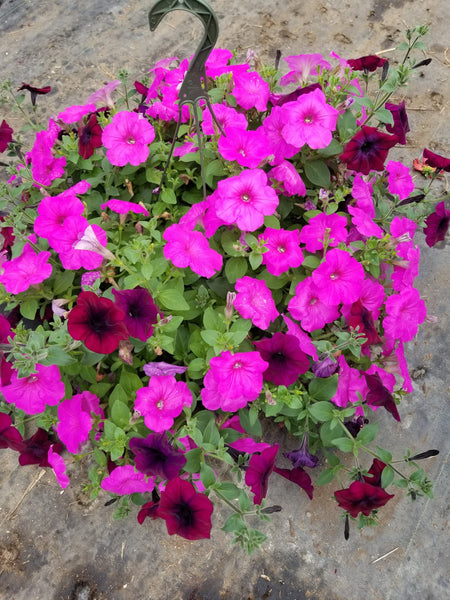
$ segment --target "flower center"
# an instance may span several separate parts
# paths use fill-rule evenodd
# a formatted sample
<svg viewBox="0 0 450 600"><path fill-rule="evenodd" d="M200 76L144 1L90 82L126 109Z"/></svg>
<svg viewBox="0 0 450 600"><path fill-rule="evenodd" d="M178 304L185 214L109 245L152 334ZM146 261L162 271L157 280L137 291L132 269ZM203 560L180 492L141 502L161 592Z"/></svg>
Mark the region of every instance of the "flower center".
<svg viewBox="0 0 450 600"><path fill-rule="evenodd" d="M162 410L164 406L164 403L162 398L160 399L156 402L156 408L159 408L157 409Z"/></svg>
<svg viewBox="0 0 450 600"><path fill-rule="evenodd" d="M333 273L330 275L330 279L333 280L337 280L339 278L339 274L335 273Z"/></svg>
<svg viewBox="0 0 450 600"><path fill-rule="evenodd" d="M130 136L129 136L126 141L127 143L131 145L135 144L136 141L134 137Z"/></svg>
<svg viewBox="0 0 450 600"><path fill-rule="evenodd" d="M285 247L280 245L280 246L277 247L277 251L280 253L284 253L286 252L286 248Z"/></svg>
<svg viewBox="0 0 450 600"><path fill-rule="evenodd" d="M247 202L251 201L250 200L250 195L247 193L243 193L241 197L242 201Z"/></svg>
<svg viewBox="0 0 450 600"><path fill-rule="evenodd" d="M313 120L313 116L309 115L308 115L304 118L304 122L308 124L312 123L314 119Z"/></svg>
<svg viewBox="0 0 450 600"><path fill-rule="evenodd" d="M242 368L242 362L241 364L238 360L235 364L234 362L233 369L238 369Z"/></svg>
<svg viewBox="0 0 450 600"><path fill-rule="evenodd" d="M310 302L309 300L309 305L312 306L317 303L317 300L319 299L315 298L311 298Z"/></svg>

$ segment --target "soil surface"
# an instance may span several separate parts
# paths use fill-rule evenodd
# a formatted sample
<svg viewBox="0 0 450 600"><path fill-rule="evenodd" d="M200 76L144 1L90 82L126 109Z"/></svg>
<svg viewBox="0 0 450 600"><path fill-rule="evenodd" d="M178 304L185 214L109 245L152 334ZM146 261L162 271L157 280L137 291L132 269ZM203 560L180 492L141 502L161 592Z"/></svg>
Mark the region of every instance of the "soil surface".
<svg viewBox="0 0 450 600"><path fill-rule="evenodd" d="M230 540L220 528L228 514L220 510L215 513L212 539L195 542L167 536L163 522L147 522L141 527L133 516L124 521L112 521L113 506L106 506L107 493L91 503L80 490L87 472L71 473L72 483L63 494L51 473L18 466L15 452L3 450L0 457L0 600L361 600L440 600L449 596L446 512L448 497L448 431L442 408L448 400L448 336L449 246L428 250L419 234L422 251L422 272L417 285L437 323L424 323L416 340L407 346L415 390L401 406L402 423L397 424L388 416L380 416L380 427L385 426L390 441L395 431L394 453L400 458L408 445L416 451L440 447L441 454L424 465L435 484L435 500L420 498L414 503L400 493L381 511L380 527L360 533L355 528L346 542L331 487L316 488L313 503L286 481L272 476L268 501L284 507L264 529L269 538L262 550L249 557L230 545ZM431 65L417 70L409 88L393 101L405 99L411 127L407 146L391 157L408 161L421 156L423 146L449 156L448 101L450 94L448 31L450 5L442 0L415 1L411 0L283 0L210 0L220 22L219 47L228 47L244 58L250 48L259 53L264 61L274 62L277 49L286 55L319 52L326 58L331 50L348 59L381 51L394 61L400 55L391 50L402 41L401 32L410 26L427 23L432 27L425 56L433 59ZM128 69L131 82L143 76L156 61L167 56L190 57L202 37L201 23L183 10L168 15L153 34L147 25L151 0L0 0L0 80L11 79L18 88L23 81L38 87L50 85L53 92L37 101L45 115L55 114L70 104L83 104L89 95L116 77L120 68ZM22 124L19 115L0 107L0 122L5 117L14 129ZM287 436L280 441L288 450L299 444Z"/></svg>

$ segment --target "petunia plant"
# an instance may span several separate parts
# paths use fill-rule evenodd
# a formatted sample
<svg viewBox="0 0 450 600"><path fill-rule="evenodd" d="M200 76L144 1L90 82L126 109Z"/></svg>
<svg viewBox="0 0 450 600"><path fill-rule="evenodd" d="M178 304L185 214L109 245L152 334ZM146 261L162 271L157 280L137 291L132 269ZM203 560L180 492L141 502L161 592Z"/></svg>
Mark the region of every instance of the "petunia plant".
<svg viewBox="0 0 450 600"><path fill-rule="evenodd" d="M266 538L256 523L283 508L264 504L272 478L280 476L301 487L311 500L314 485L335 484L334 498L350 523L375 524L378 511L393 497L396 489L405 488L410 496L432 495L430 482L416 461L438 454L420 448L395 458L375 441L383 408L397 423L402 417L401 399L413 390L404 351L428 316L426 306L414 284L421 256L413 234L424 226L428 246L444 239L450 220L441 174L449 169L449 160L426 149L419 167L425 177L422 188L412 176L410 167L395 159L394 148L405 144L409 128L405 103L392 103L395 93L413 75L426 27L408 30L404 59L396 63L376 55L347 60L332 53L328 60L318 54L287 56L284 71L263 64L253 52L242 63L229 49L214 49L206 64L207 86L215 119L205 102L198 131L185 104L172 159L163 177L178 114L178 91L190 61L171 58L159 61L144 80L129 85L127 72L80 104L64 108L42 125L37 121L39 104L50 89L21 84L33 96L30 110L12 82L2 84L3 101L16 102L35 138L29 151L5 120L0 125L0 150L10 162L8 183L2 184L0 315L0 447L18 453L19 462L53 469L62 488L67 486L81 456L91 465L86 489L92 497L109 492L116 518L135 511L140 524L149 519L164 519L168 532L193 540L210 537L215 503L221 500L231 512L221 527L249 552ZM294 450L271 441L282 426L298 441Z"/></svg>

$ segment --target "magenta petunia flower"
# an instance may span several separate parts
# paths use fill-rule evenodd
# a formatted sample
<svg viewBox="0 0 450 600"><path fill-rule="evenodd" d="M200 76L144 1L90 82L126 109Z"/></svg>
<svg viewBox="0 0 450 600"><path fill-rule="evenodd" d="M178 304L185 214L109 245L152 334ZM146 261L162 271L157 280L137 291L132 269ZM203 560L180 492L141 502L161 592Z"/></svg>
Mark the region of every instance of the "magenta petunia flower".
<svg viewBox="0 0 450 600"><path fill-rule="evenodd" d="M263 372L268 368L268 363L262 359L258 352L246 352L232 354L228 351L224 351L218 356L210 359L210 369L204 379L204 386L201 392L202 404L209 410L221 409L226 412L234 412L246 406L250 402L258 398L263 386Z"/></svg>
<svg viewBox="0 0 450 600"><path fill-rule="evenodd" d="M338 356L339 372L338 385L336 393L331 399L331 401L340 407L345 408L349 402L352 403L360 400L360 395L364 396L367 389L364 378L363 378L358 370L349 366L346 361L344 356Z"/></svg>
<svg viewBox="0 0 450 600"><path fill-rule="evenodd" d="M145 425L152 431L159 433L169 430L173 425L174 419L181 414L184 406L190 406L192 403L192 395L185 382L177 381L174 376L165 375L151 377L147 387L144 387L137 390L136 395L135 410L139 411L144 418Z"/></svg>
<svg viewBox="0 0 450 600"><path fill-rule="evenodd" d="M59 229L59 233L52 239L55 249L58 253L62 264L65 269L76 270L83 268L90 270L97 269L102 263L104 258L110 259L114 256L106 250L107 240L107 233L97 224L89 225L88 221L83 217L68 216L64 221L64 226ZM89 231L91 234L92 243L86 237Z"/></svg>
<svg viewBox="0 0 450 600"><path fill-rule="evenodd" d="M144 474L161 478L163 480L171 480L178 476L180 471L186 463L186 459L181 451L177 450L169 443L166 432L161 433L153 433L145 438L140 438L134 437L130 439L129 446L130 450L135 456L135 464L137 469Z"/></svg>
<svg viewBox="0 0 450 600"><path fill-rule="evenodd" d="M70 124L75 123L81 119L85 115L96 111L95 104L91 103L82 105L73 105L67 108L58 114L57 118L65 123Z"/></svg>
<svg viewBox="0 0 450 600"><path fill-rule="evenodd" d="M253 169L255 169L270 155L270 148L262 128L248 131L242 128L228 127L225 131L226 135L219 138L218 149L221 156L228 161L236 161L239 165Z"/></svg>
<svg viewBox="0 0 450 600"><path fill-rule="evenodd" d="M450 210L445 209L445 202L443 201L438 203L434 212L425 219L426 226L423 231L426 237L425 241L429 247L433 247L438 242L444 240L449 227L450 219Z"/></svg>
<svg viewBox="0 0 450 600"><path fill-rule="evenodd" d="M222 255L210 247L207 238L200 232L191 230L187 227L177 224L173 224L165 230L163 237L166 242L163 250L165 258L172 261L175 266L179 268L185 268L190 267L192 271L203 277L210 278L221 270L223 261Z"/></svg>
<svg viewBox="0 0 450 600"><path fill-rule="evenodd" d="M311 93L300 96L295 102L283 104L282 110L286 121L282 131L283 136L288 143L298 148L302 148L305 143L312 149L318 149L327 147L330 143L332 138L332 133L336 128L337 120L339 116L339 111L333 107L327 104L325 94L319 89L315 89Z"/></svg>
<svg viewBox="0 0 450 600"><path fill-rule="evenodd" d="M380 239L384 236L384 232L373 220L374 216L372 216L368 213L366 209L362 209L357 207L349 206L348 209L349 214L352 215L352 223L360 234L367 237L375 237Z"/></svg>
<svg viewBox="0 0 450 600"><path fill-rule="evenodd" d="M233 94L239 106L247 110L255 107L258 111L263 112L267 109L267 104L270 92L269 85L256 71L250 72L233 73L234 84Z"/></svg>
<svg viewBox="0 0 450 600"><path fill-rule="evenodd" d="M394 290L401 291L406 288L411 288L415 279L419 274L420 248L417 246L415 247L411 245L410 247L401 248L397 248L397 252L404 260L399 261L401 264L395 264L395 260L393 271L391 275L392 286ZM400 247L403 244L399 244Z"/></svg>
<svg viewBox="0 0 450 600"><path fill-rule="evenodd" d="M223 130L230 128L247 130L248 123L244 114L237 112L237 110L224 104L213 104L212 107L216 118ZM203 112L203 120L201 125L204 135L215 135L220 133L220 132L212 117L211 112L206 106Z"/></svg>
<svg viewBox="0 0 450 600"><path fill-rule="evenodd" d="M321 54L316 53L314 54L293 55L284 57L290 71L280 79L280 85L284 86L293 83L303 84L307 81L311 74L316 75L322 72L323 69L331 69L331 65L325 60L323 58Z"/></svg>
<svg viewBox="0 0 450 600"><path fill-rule="evenodd" d="M395 495L389 495L383 488L372 485L366 482L362 482L358 480L353 482L348 488L336 491L333 495L337 501L339 506L350 513L353 518L357 517L359 513L369 516L372 510L377 509L385 505Z"/></svg>
<svg viewBox="0 0 450 600"><path fill-rule="evenodd" d="M50 186L53 180L63 175L66 164L66 157L64 156L55 158L53 154L53 147L58 137L60 127L50 118L48 129L36 133L35 140L32 150L26 156L31 162L31 169L34 180L41 185L46 186Z"/></svg>
<svg viewBox="0 0 450 600"><path fill-rule="evenodd" d="M275 444L271 447L262 451L260 455L254 454L250 459L248 467L245 474L245 482L251 489L251 490L254 495L253 504L261 505L262 500L266 497L268 489L268 481L270 476L274 469L276 457L279 449L279 444Z"/></svg>
<svg viewBox="0 0 450 600"><path fill-rule="evenodd" d="M450 173L450 158L446 158L431 151L427 149L424 149L423 154L423 159L426 160L427 165L436 169L443 170Z"/></svg>
<svg viewBox="0 0 450 600"><path fill-rule="evenodd" d="M15 369L12 373L10 385L0 386L0 391L3 395L6 402L14 404L18 408L31 415L40 413L44 411L47 405L52 406L57 405L64 396L65 392L65 387L61 379L59 368L55 365L47 366L36 364L34 373L26 377L19 378Z"/></svg>
<svg viewBox="0 0 450 600"><path fill-rule="evenodd" d="M264 240L267 251L261 256L263 257L262 264L266 266L268 272L273 275L278 276L282 273L287 271L291 268L297 268L303 263L303 254L299 244L299 230L294 230L290 231L281 229L266 228L263 233L259 235L259 241Z"/></svg>
<svg viewBox="0 0 450 600"><path fill-rule="evenodd" d="M22 450L24 446L22 436L16 428L12 426L12 421L10 416L4 413L0 413L0 449L9 448L18 451Z"/></svg>
<svg viewBox="0 0 450 600"><path fill-rule="evenodd" d="M103 131L99 123L95 114L91 114L85 125L78 128L78 147L80 156L84 159L90 158L93 154L95 149L102 146L102 133Z"/></svg>
<svg viewBox="0 0 450 600"><path fill-rule="evenodd" d="M211 519L214 507L211 501L205 494L197 492L192 483L176 477L168 482L162 494L157 511L156 515L166 521L167 530L169 535L178 535L188 540L209 539L212 526Z"/></svg>
<svg viewBox="0 0 450 600"><path fill-rule="evenodd" d="M91 94L87 100L88 103L93 103L98 104L103 107L103 106L107 106L113 108L115 104L111 96L112 92L120 85L121 81L118 79L110 82L102 88Z"/></svg>
<svg viewBox="0 0 450 600"><path fill-rule="evenodd" d="M13 129L9 126L4 119L0 125L0 153L4 152L7 149L8 145L12 140Z"/></svg>
<svg viewBox="0 0 450 600"><path fill-rule="evenodd" d="M114 166L123 166L127 164L137 166L146 161L149 155L149 144L155 139L155 134L153 126L144 118L137 113L125 111L121 111L114 115L112 123L108 124L103 130L102 139L103 144L107 149L107 158Z"/></svg>
<svg viewBox="0 0 450 600"><path fill-rule="evenodd" d="M359 173L357 173L353 181L352 190L352 196L357 200L356 205L357 207L366 211L373 217L375 216L375 211L373 203L373 186L370 181L366 181L364 177Z"/></svg>
<svg viewBox="0 0 450 600"><path fill-rule="evenodd" d="M10 261L6 261L2 264L3 272L0 276L0 282L4 285L5 289L8 293L15 294L25 291L31 286L39 284L50 276L52 272L52 266L48 263L51 253L47 251L41 251L37 254L29 244L26 244L23 249L21 255L15 258Z"/></svg>
<svg viewBox="0 0 450 600"><path fill-rule="evenodd" d="M310 365L309 360L306 355L300 348L297 338L292 335L279 332L275 332L272 338L264 338L253 343L263 359L268 362L269 366L263 373L263 379L278 385L288 386L296 382L300 375L308 371Z"/></svg>
<svg viewBox="0 0 450 600"><path fill-rule="evenodd" d="M64 236L64 223L67 217L81 217L84 211L84 206L81 200L76 197L75 193L68 193L55 196L46 196L40 202L37 209L38 215L34 223L34 232L41 237L48 239L49 243L57 252L59 248L58 239Z"/></svg>
<svg viewBox="0 0 450 600"><path fill-rule="evenodd" d="M281 192L286 196L306 196L306 187L297 170L290 161L283 160L268 172L268 177L274 179L281 184Z"/></svg>
<svg viewBox="0 0 450 600"><path fill-rule="evenodd" d="M260 280L247 276L245 276L235 282L235 287L237 294L234 303L234 307L243 318L252 320L253 324L257 327L264 330L268 328L271 322L275 320L279 314L277 310L270 290L264 280Z"/></svg>
<svg viewBox="0 0 450 600"><path fill-rule="evenodd" d="M104 418L104 411L100 407L100 400L96 395L88 391L85 391L65 400L59 405L57 413L59 422L56 429L59 438L65 445L68 451L73 454L78 454L82 445L87 441L93 425L92 418L92 413Z"/></svg>
<svg viewBox="0 0 450 600"><path fill-rule="evenodd" d="M278 165L285 159L291 158L297 154L299 150L297 147L287 143L283 136L283 128L286 123L282 107L274 106L270 114L265 119L262 126L269 143L270 154L274 156L274 158L271 164Z"/></svg>
<svg viewBox="0 0 450 600"><path fill-rule="evenodd" d="M417 333L418 327L425 319L427 312L425 302L421 299L418 291L414 288L401 290L401 293L392 295L388 297L385 304L386 308L386 316L383 321L383 325L386 336L393 339L398 339L403 342L411 341Z"/></svg>
<svg viewBox="0 0 450 600"><path fill-rule="evenodd" d="M294 321L284 314L282 314L283 320L285 321L289 334L293 336L298 340L300 348L306 355L311 356L314 360L318 360L317 350L312 341L309 335L302 330L299 325L294 322Z"/></svg>
<svg viewBox="0 0 450 600"><path fill-rule="evenodd" d="M410 130L407 114L405 107L405 99L399 104L394 104L387 102L384 107L391 112L394 121L393 125L387 124L385 129L389 132L397 136L399 144L404 145L406 144L406 135Z"/></svg>
<svg viewBox="0 0 450 600"><path fill-rule="evenodd" d="M49 465L53 468L56 478L60 486L64 489L71 483L66 473L66 466L64 460L60 454L56 452L53 445L48 448L48 461Z"/></svg>
<svg viewBox="0 0 450 600"><path fill-rule="evenodd" d="M235 224L243 231L254 231L264 224L264 216L273 214L278 206L278 198L274 189L268 185L267 175L262 169L243 170L239 175L220 180L214 196L214 206L217 216L228 224Z"/></svg>
<svg viewBox="0 0 450 600"><path fill-rule="evenodd" d="M348 253L339 249L334 249L326 253L326 258L312 274L313 283L317 286L319 299L326 304L333 305L337 305L341 303L352 303L357 301L360 295L365 276L363 267L359 262Z"/></svg>
<svg viewBox="0 0 450 600"><path fill-rule="evenodd" d="M398 138L394 135L385 134L373 127L366 126L362 126L361 130L357 132L353 138L347 143L340 158L342 162L347 164L347 168L366 175L372 170L379 171L384 171L384 163L387 157L389 150L397 144Z"/></svg>
<svg viewBox="0 0 450 600"><path fill-rule="evenodd" d="M130 336L145 341L153 335L153 325L158 321L158 315L163 318L163 314L156 306L150 293L147 289L138 286L131 290L121 290L113 289L112 292L115 298L115 304L125 315L124 322Z"/></svg>
<svg viewBox="0 0 450 600"><path fill-rule="evenodd" d="M127 214L128 212L132 212L136 214L144 214L145 216L149 216L149 214L145 207L135 203L117 199L110 199L101 205L100 207L103 211L107 208L120 215Z"/></svg>
<svg viewBox="0 0 450 600"><path fill-rule="evenodd" d="M266 449L272 447L268 444L263 442L255 442L253 438L240 438L235 441L228 444L229 447L234 449L241 453L246 453L250 455L257 452L261 452Z"/></svg>
<svg viewBox="0 0 450 600"><path fill-rule="evenodd" d="M288 309L294 318L300 321L303 329L309 332L323 328L325 324L330 323L339 318L339 313L337 306L326 304L319 298L319 289L315 284L311 277L310 277L298 283L293 297L288 304Z"/></svg>
<svg viewBox="0 0 450 600"><path fill-rule="evenodd" d="M109 476L103 479L101 483L101 488L112 493L120 495L126 495L136 493L142 493L151 492L155 486L155 478L148 478L143 473L136 471L132 465L117 466Z"/></svg>
<svg viewBox="0 0 450 600"><path fill-rule="evenodd" d="M335 214L328 215L323 213L315 216L310 219L307 225L302 228L300 232L300 242L305 244L306 250L313 253L324 248L324 241L326 238L328 247L338 246L340 242L345 242L348 234L347 229L347 219L340 215Z"/></svg>
<svg viewBox="0 0 450 600"><path fill-rule="evenodd" d="M388 178L388 189L391 194L397 194L400 200L407 199L414 189L415 185L409 170L403 163L395 161L389 161L386 166L386 171L389 173Z"/></svg>
<svg viewBox="0 0 450 600"><path fill-rule="evenodd" d="M125 314L110 299L97 296L94 292L87 291L79 294L76 306L70 310L68 321L68 332L75 340L82 340L87 348L92 351L103 354L109 354L117 348L120 340L128 339L129 334L124 322Z"/></svg>

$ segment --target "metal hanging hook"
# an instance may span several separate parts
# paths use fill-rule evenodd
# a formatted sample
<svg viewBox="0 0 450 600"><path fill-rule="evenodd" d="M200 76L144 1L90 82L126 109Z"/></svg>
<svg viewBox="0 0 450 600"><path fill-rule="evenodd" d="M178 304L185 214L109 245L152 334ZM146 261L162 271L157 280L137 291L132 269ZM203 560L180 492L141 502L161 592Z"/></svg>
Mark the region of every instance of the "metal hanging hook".
<svg viewBox="0 0 450 600"><path fill-rule="evenodd" d="M198 113L198 104L201 99L205 101L214 121L223 135L225 134L213 111L206 87L207 82L205 64L217 41L219 32L218 20L214 12L208 4L202 0L158 0L149 13L149 23L151 32L155 30L165 15L174 10L184 10L198 17L204 25L204 34L186 73L179 92L179 111L177 124L166 164L161 178L160 189L164 181L172 156L181 122L183 105L188 104L192 106L199 148L201 171L203 186L203 195L206 199L206 187L203 155L200 132L200 127Z"/></svg>

